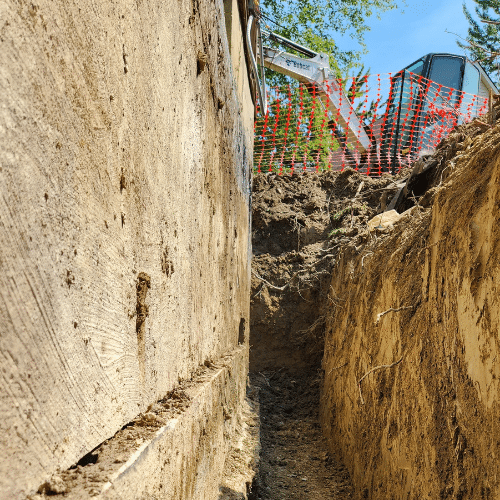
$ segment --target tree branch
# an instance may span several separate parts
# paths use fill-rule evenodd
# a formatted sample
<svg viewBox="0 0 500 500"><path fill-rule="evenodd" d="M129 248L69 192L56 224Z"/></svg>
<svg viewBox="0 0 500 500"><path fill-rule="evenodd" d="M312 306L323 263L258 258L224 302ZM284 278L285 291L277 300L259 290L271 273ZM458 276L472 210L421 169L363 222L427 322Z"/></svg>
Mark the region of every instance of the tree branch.
<svg viewBox="0 0 500 500"><path fill-rule="evenodd" d="M488 24L496 25L500 25L500 21L495 21L483 19L480 19L481 22Z"/></svg>
<svg viewBox="0 0 500 500"><path fill-rule="evenodd" d="M462 40L470 44L472 46L462 46L467 49L471 49L474 47L478 49L485 51L483 52L487 52L492 56L496 56L500 55L500 52L494 52L487 49L469 40L465 39L456 33L445 30L446 33L455 35L456 36Z"/></svg>

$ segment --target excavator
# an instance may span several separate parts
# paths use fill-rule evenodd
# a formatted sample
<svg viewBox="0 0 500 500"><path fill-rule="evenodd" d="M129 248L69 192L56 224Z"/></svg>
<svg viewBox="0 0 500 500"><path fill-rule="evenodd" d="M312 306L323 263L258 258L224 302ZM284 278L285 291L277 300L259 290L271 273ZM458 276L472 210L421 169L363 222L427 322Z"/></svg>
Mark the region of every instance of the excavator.
<svg viewBox="0 0 500 500"><path fill-rule="evenodd" d="M342 148L342 154L348 156L348 165L358 169L368 169L378 161L379 172L388 171L394 172L401 167L402 159L415 160L422 151L429 152L437 145L436 139L441 137L436 132L446 122L449 130L458 124L486 112L489 95L499 93L497 87L478 62L474 62L464 56L446 53L430 53L420 58L395 74L391 79L385 110L379 118L369 126L357 115L352 103L330 66L328 56L314 51L273 32L262 30L257 22L258 61L252 60L255 73L259 75L261 84L258 90L261 112L266 113L267 109L264 67L301 82L314 91L335 118L334 132ZM295 52L293 53L263 45L264 38ZM250 19L248 35L254 19Z"/></svg>

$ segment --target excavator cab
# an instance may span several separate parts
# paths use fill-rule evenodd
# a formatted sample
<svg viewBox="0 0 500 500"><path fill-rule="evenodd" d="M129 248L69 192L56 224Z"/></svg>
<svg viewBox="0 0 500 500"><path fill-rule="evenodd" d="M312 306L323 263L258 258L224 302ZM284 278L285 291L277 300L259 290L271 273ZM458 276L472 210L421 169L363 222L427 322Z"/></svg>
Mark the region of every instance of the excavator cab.
<svg viewBox="0 0 500 500"><path fill-rule="evenodd" d="M434 149L444 134L468 117L476 116L484 100L489 94L490 89L497 94L498 90L479 63L474 63L465 57L444 53L431 53L419 59L399 72L392 78L388 100L382 120L379 155L387 170L396 171L406 158L414 159L417 154Z"/></svg>

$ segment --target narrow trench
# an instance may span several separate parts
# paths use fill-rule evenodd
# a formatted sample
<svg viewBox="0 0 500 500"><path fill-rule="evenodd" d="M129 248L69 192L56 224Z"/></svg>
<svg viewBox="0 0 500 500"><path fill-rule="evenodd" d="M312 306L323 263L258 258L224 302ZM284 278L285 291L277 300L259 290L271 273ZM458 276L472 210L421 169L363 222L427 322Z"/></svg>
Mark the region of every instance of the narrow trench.
<svg viewBox="0 0 500 500"><path fill-rule="evenodd" d="M300 373L294 375L278 370L251 373L250 378L258 398L260 409L261 448L259 469L249 497L250 500L305 500L350 499L354 496L348 472L338 456L334 456L327 448L319 423L319 378L313 374Z"/></svg>
<svg viewBox="0 0 500 500"><path fill-rule="evenodd" d="M368 221L376 215L382 203L382 196L392 199L397 187L392 177L369 178L347 168L344 172L305 173L291 176L268 174L255 175L253 182L252 215L252 278L250 332L250 374L259 408L261 446L259 467L249 500L299 500L349 499L356 495L347 470L342 461L341 454L322 432L319 413L323 355L329 321L333 316L342 299L334 299L330 296L332 275L337 257L344 245L355 244L361 248L368 238L366 230Z"/></svg>

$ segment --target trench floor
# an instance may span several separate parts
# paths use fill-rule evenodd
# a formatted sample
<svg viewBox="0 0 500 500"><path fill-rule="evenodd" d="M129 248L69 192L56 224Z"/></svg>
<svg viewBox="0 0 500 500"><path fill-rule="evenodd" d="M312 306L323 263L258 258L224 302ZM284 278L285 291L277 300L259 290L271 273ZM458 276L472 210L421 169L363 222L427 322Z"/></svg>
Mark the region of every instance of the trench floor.
<svg viewBox="0 0 500 500"><path fill-rule="evenodd" d="M257 389L260 408L261 450L259 471L250 497L254 500L344 500L353 498L353 491L348 472L338 457L333 456L326 446L319 424L319 381L316 377L302 374L294 376L283 372L273 371L250 374L252 385Z"/></svg>

